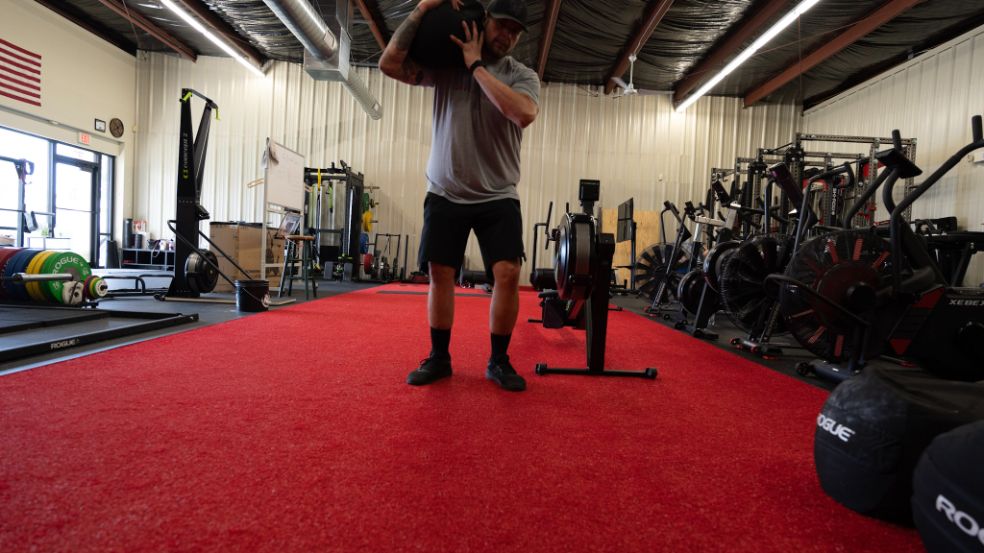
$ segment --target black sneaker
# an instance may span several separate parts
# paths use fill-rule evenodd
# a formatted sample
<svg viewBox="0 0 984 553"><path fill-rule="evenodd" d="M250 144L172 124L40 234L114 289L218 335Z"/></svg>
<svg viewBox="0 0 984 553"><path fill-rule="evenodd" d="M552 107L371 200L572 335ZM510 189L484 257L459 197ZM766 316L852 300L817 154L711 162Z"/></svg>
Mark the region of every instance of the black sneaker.
<svg viewBox="0 0 984 553"><path fill-rule="evenodd" d="M418 386L429 384L443 378L450 377L452 373L450 358L432 357L422 360L420 366L409 374L407 378L407 383L411 385Z"/></svg>
<svg viewBox="0 0 984 553"><path fill-rule="evenodd" d="M505 390L518 392L526 390L526 382L515 370L509 362L508 356L498 361L490 359L487 367L486 378L493 381Z"/></svg>

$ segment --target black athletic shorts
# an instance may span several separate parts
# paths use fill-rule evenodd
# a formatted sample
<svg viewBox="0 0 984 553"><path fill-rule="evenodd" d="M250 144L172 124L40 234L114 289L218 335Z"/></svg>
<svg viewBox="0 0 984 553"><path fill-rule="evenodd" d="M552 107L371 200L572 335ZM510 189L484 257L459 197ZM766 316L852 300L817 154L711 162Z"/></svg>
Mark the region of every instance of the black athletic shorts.
<svg viewBox="0 0 984 553"><path fill-rule="evenodd" d="M487 276L492 281L492 265L499 261L525 259L520 202L514 199L504 199L472 204L458 204L436 194L428 193L424 203L424 221L418 257L421 272L428 272L428 263L432 262L460 269L463 261L470 231L474 231L479 244Z"/></svg>

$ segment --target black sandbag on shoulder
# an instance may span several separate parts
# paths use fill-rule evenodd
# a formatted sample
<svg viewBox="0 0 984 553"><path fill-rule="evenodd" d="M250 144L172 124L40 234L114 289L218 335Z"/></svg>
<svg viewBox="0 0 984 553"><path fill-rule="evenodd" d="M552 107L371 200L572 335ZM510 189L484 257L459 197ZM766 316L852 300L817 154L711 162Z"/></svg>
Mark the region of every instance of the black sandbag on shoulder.
<svg viewBox="0 0 984 553"><path fill-rule="evenodd" d="M454 10L450 2L445 2L424 14L423 18L411 46L409 53L410 58L421 66L431 69L455 69L466 70L461 49L449 38L452 33L464 42L465 37L461 22L477 22L480 31L486 10L478 0L463 0L460 10Z"/></svg>
<svg viewBox="0 0 984 553"><path fill-rule="evenodd" d="M912 474L920 455L936 436L965 424L984 419L984 384L943 380L920 369L899 367L869 367L860 375L839 385L831 394L818 418L814 444L814 458L819 481L825 492L838 502L862 514L897 523L911 525Z"/></svg>
<svg viewBox="0 0 984 553"><path fill-rule="evenodd" d="M924 452L915 470L913 478L913 489L912 506L914 522L929 553L943 553L984 552L984 420L960 427L937 437Z"/></svg>

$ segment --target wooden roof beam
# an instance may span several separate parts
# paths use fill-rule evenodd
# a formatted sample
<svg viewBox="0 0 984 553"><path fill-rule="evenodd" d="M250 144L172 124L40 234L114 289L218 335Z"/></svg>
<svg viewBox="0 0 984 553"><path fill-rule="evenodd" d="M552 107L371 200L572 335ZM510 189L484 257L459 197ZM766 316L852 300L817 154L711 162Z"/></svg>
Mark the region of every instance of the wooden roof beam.
<svg viewBox="0 0 984 553"><path fill-rule="evenodd" d="M131 55L135 55L137 48L135 43L95 20L70 3L54 0L35 0L52 11Z"/></svg>
<svg viewBox="0 0 984 553"><path fill-rule="evenodd" d="M548 5L544 14L545 16L542 25L542 30L538 56L537 69L537 73L540 79L543 79L544 73L558 18L562 0L548 0Z"/></svg>
<svg viewBox="0 0 984 553"><path fill-rule="evenodd" d="M752 38L758 36L780 11L791 4L791 0L768 0L760 8L757 4L752 6L753 13L739 22L720 43L719 43L675 85L673 100L675 104L680 102L710 76L715 72L723 68L728 60L740 53L740 48Z"/></svg>
<svg viewBox="0 0 984 553"><path fill-rule="evenodd" d="M673 6L673 0L651 0L645 12L635 33L629 40L623 49L612 70L605 80L605 94L610 94L616 86L613 80L616 77L621 77L629 67L629 56L638 52L641 47L647 42L667 12Z"/></svg>
<svg viewBox="0 0 984 553"><path fill-rule="evenodd" d="M840 34L824 44L799 61L793 64L771 79L755 88L746 94L744 102L746 107L750 106L776 91L785 85L881 26L924 0L889 0L873 13L857 22Z"/></svg>
<svg viewBox="0 0 984 553"><path fill-rule="evenodd" d="M133 9L129 9L117 0L99 0L100 3L127 20L173 50L186 59L193 61L197 60L197 55L195 51L185 44L157 26L139 13Z"/></svg>
<svg viewBox="0 0 984 553"><path fill-rule="evenodd" d="M198 0L174 0L201 21L214 32L221 37L230 45L258 67L262 67L268 61L264 55L238 33L237 30Z"/></svg>
<svg viewBox="0 0 984 553"><path fill-rule="evenodd" d="M381 49L385 49L389 39L389 33L384 20L381 16L375 0L354 0L362 16L368 23L371 31L377 43Z"/></svg>

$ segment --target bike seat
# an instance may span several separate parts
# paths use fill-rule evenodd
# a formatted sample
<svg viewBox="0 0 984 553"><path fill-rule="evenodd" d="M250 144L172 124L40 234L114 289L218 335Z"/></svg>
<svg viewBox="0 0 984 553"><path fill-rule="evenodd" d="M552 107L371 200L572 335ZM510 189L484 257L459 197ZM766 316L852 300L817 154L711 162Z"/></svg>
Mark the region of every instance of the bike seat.
<svg viewBox="0 0 984 553"><path fill-rule="evenodd" d="M888 150L877 152L875 156L877 160L890 169L897 169L900 178L910 178L921 175L923 171L910 160L899 150L893 148Z"/></svg>

